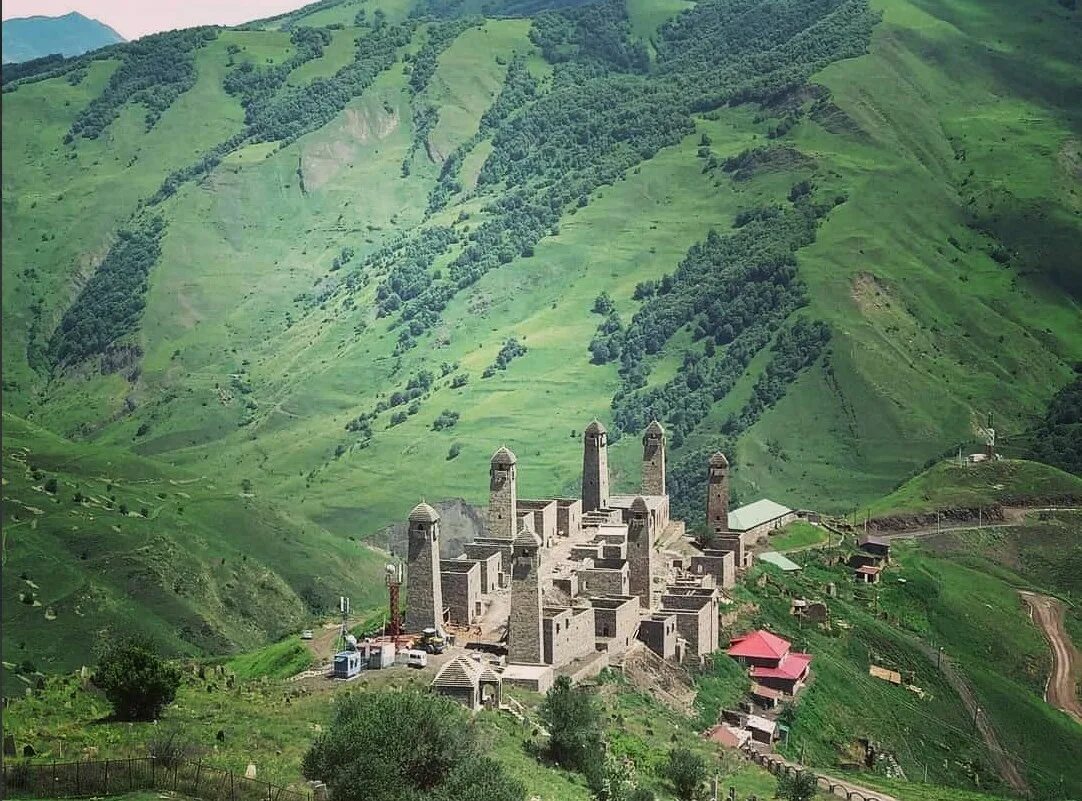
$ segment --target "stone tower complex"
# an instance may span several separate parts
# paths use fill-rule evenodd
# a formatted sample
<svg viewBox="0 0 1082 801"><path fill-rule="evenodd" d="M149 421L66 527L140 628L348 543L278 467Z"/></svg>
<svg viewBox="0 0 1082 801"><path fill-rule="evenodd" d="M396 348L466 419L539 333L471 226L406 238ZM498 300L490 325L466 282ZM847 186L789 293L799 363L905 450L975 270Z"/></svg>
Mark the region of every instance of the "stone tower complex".
<svg viewBox="0 0 1082 801"><path fill-rule="evenodd" d="M408 544L407 563L408 605L405 622L406 631L418 632L428 627L442 628L443 616L443 602L440 570L439 513L432 507L422 501L411 512L408 519Z"/></svg>
<svg viewBox="0 0 1082 801"><path fill-rule="evenodd" d="M584 441L582 489L582 513L608 508L609 500L609 490L607 460L607 431L596 418L584 431Z"/></svg>
<svg viewBox="0 0 1082 801"><path fill-rule="evenodd" d="M666 455L665 451L666 447L665 431L657 420L650 422L643 436L642 491L644 495L662 496L666 494Z"/></svg>
<svg viewBox="0 0 1082 801"><path fill-rule="evenodd" d="M516 534L517 508L516 464L517 460L515 454L505 447L500 447L490 459L490 498L487 515L487 524L488 537L496 539L513 540Z"/></svg>
<svg viewBox="0 0 1082 801"><path fill-rule="evenodd" d="M707 526L710 531L728 531L729 480L728 476L729 464L725 456L721 452L717 452L709 459L709 469L707 511Z"/></svg>
<svg viewBox="0 0 1082 801"><path fill-rule="evenodd" d="M508 662L518 664L540 664L544 662L543 645L543 619L541 573L541 538L521 520L513 545L511 560L511 592L508 628Z"/></svg>
<svg viewBox="0 0 1082 801"><path fill-rule="evenodd" d="M653 525L649 509L644 499L640 496L635 499L630 508L630 518L628 522L627 547L627 559L629 570L629 593L638 597L643 608L648 610L652 609L652 586L654 543Z"/></svg>

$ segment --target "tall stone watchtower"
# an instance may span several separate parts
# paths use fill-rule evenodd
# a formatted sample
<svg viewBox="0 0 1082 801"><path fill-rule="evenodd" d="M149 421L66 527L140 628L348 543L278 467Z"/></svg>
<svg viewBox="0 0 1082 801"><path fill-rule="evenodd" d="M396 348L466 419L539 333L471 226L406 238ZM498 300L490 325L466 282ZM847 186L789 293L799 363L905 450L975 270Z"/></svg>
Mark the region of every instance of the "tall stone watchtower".
<svg viewBox="0 0 1082 801"><path fill-rule="evenodd" d="M405 623L406 631L418 632L428 627L442 628L443 618L443 603L440 570L439 517L438 511L422 501L411 512L408 519L407 583L408 601Z"/></svg>
<svg viewBox="0 0 1082 801"><path fill-rule="evenodd" d="M729 479L729 464L725 456L719 451L710 457L709 464L708 495L707 502L707 526L709 532L728 531Z"/></svg>
<svg viewBox="0 0 1082 801"><path fill-rule="evenodd" d="M644 495L662 496L666 494L666 442L665 431L659 422L655 420L650 423L643 436L642 491Z"/></svg>
<svg viewBox="0 0 1082 801"><path fill-rule="evenodd" d="M609 498L609 490L607 460L607 431L596 418L585 430L584 435L582 490L582 513L608 508Z"/></svg>
<svg viewBox="0 0 1082 801"><path fill-rule="evenodd" d="M629 568L629 594L639 596L641 606L648 610L652 608L652 590L654 539L653 523L649 509L644 499L640 496L632 502L628 527L627 552L627 560Z"/></svg>
<svg viewBox="0 0 1082 801"><path fill-rule="evenodd" d="M514 453L505 447L500 447L490 459L490 499L487 515L487 529L489 537L508 540L514 540L516 533L517 507L517 459Z"/></svg>
<svg viewBox="0 0 1082 801"><path fill-rule="evenodd" d="M511 591L508 630L508 662L519 664L543 664L543 630L541 572L541 538L526 525L525 521L520 521L517 534L513 543L511 561Z"/></svg>

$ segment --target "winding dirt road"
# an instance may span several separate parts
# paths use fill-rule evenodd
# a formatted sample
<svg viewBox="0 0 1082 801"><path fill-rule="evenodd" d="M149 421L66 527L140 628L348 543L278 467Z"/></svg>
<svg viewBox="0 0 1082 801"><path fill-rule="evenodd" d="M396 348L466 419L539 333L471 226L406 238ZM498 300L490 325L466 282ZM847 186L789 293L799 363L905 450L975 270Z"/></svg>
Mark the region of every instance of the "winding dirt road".
<svg viewBox="0 0 1082 801"><path fill-rule="evenodd" d="M1082 659L1066 631L1064 623L1064 605L1058 599L1021 590L1020 595L1029 607L1033 621L1041 628L1049 642L1053 653L1053 670L1046 687L1045 701L1070 715L1082 724L1082 705L1079 701L1077 690L1079 675L1082 671Z"/></svg>

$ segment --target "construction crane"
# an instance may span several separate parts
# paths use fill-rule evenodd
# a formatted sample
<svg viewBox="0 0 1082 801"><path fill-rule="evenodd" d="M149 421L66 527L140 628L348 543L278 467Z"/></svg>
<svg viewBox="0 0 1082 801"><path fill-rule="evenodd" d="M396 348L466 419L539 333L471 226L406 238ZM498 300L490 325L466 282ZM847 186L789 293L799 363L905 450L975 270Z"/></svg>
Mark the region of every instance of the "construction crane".
<svg viewBox="0 0 1082 801"><path fill-rule="evenodd" d="M400 565L393 563L387 563L385 570L385 581L388 589L389 609L389 621L386 633L393 638L397 638L402 632L402 627L400 609L400 592L402 581L402 569Z"/></svg>

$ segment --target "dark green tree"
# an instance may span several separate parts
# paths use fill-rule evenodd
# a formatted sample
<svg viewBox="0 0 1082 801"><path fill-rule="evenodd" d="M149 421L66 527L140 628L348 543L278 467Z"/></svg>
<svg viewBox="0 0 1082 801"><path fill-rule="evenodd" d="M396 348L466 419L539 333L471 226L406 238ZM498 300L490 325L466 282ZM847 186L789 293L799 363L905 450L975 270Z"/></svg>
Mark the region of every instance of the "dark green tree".
<svg viewBox="0 0 1082 801"><path fill-rule="evenodd" d="M668 760L665 766L665 775L673 787L678 798L684 801L693 801L698 790L704 783L707 777L707 768L705 758L687 748L681 747L671 749L668 753Z"/></svg>
<svg viewBox="0 0 1082 801"><path fill-rule="evenodd" d="M164 708L173 701L180 683L181 671L160 658L151 642L144 637L134 636L111 643L105 647L98 659L98 665L93 681L102 690L114 709L114 718L125 721L148 721L157 719Z"/></svg>
<svg viewBox="0 0 1082 801"><path fill-rule="evenodd" d="M585 773L597 762L602 748L600 713L594 694L588 689L573 685L567 676L559 676L539 708L539 714L549 733L549 752L551 757L562 766Z"/></svg>
<svg viewBox="0 0 1082 801"><path fill-rule="evenodd" d="M346 695L337 705L329 730L317 738L301 763L304 777L326 781L334 801L422 801L472 801L476 800L521 801L525 795L525 787L505 775L499 763L481 755L474 733L460 706L449 700L435 695L407 692L370 692Z"/></svg>

